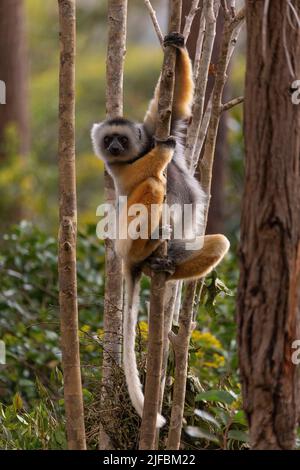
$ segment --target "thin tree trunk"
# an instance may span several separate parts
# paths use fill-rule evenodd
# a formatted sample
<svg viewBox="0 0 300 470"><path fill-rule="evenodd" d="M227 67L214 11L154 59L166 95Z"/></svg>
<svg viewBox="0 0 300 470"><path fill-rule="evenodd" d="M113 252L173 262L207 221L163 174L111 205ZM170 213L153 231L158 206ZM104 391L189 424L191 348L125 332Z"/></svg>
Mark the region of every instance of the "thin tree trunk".
<svg viewBox="0 0 300 470"><path fill-rule="evenodd" d="M224 229L224 191L225 169L225 162L227 158L228 149L227 140L227 114L223 113L221 117L217 138L215 155L213 167L213 174L211 191L212 195L209 209L207 227L206 233L222 233ZM197 48L197 44L199 32L202 6L202 0L199 1L199 10L196 14L193 21L187 43L187 47L190 55L194 63ZM217 17L216 33L212 55L212 63L217 64L219 53L222 37L223 27L223 18L221 14ZM194 0L183 0L182 29L185 23L184 20L189 14ZM206 93L206 105L213 87L214 77L210 73ZM225 95L227 94L225 89Z"/></svg>
<svg viewBox="0 0 300 470"><path fill-rule="evenodd" d="M155 448L156 434L156 422L157 416L160 406L160 394L162 370L164 329L164 302L166 286L166 273L157 273L152 276L151 285L149 335L147 361L147 370L145 392L145 399L141 429L140 445L140 449L149 450ZM159 140L167 139L170 133L172 103L174 90L175 80L176 50L172 47L167 47L165 51L160 90L158 120L156 135ZM182 4L181 0L171 0L170 7L169 32L173 32L180 31ZM166 242L156 252L157 256L164 256L167 252L167 244Z"/></svg>
<svg viewBox="0 0 300 470"><path fill-rule="evenodd" d="M195 282L191 282L187 284L184 301L182 307L179 318L179 330L177 335L170 331L170 340L174 350L176 367L175 368L174 387L171 418L168 437L167 448L169 450L175 450L179 449L181 436L185 397L186 391L186 385L190 336L194 326L192 319L193 308L197 283Z"/></svg>
<svg viewBox="0 0 300 470"><path fill-rule="evenodd" d="M169 282L166 288L165 298L164 315L164 328L163 351L162 373L161 380L160 407L160 412L162 407L165 387L166 378L168 361L169 351L169 333L172 329L173 317L175 309L179 285L180 283L176 281L172 281L174 282Z"/></svg>
<svg viewBox="0 0 300 470"><path fill-rule="evenodd" d="M76 244L77 222L75 162L75 59L76 37L76 15L75 0L58 0L59 7L60 41L61 46L60 67L59 116L59 151L60 205L59 254L59 296L61 327L62 361L64 374L64 393L66 416L68 448L71 450L86 449L81 377L78 330L77 280L76 271Z"/></svg>
<svg viewBox="0 0 300 470"><path fill-rule="evenodd" d="M269 2L247 0L247 24L248 28L245 109L245 135L246 157L245 188L242 209L240 258L241 266L238 301L239 354L244 406L249 422L252 449L292 449L295 444L295 430L299 413L299 375L291 359L293 341L299 337L300 239L300 108L292 103L289 90L294 79L300 76L299 58L300 54L300 30L296 23L294 28L287 18L288 6L285 0ZM300 5L298 0L294 5L298 12ZM291 18L295 18L291 10Z"/></svg>
<svg viewBox="0 0 300 470"><path fill-rule="evenodd" d="M225 201L224 186L228 152L227 131L227 127L228 113L222 113L220 120L217 137L214 161L213 165L211 195L212 195L209 208L206 233L209 234L222 233L224 230L224 209ZM218 60L221 45L224 22L222 15L218 15L215 42L212 57L212 63L216 64ZM207 101L213 88L213 77L210 78L206 95ZM228 97L227 86L225 86L223 97L224 102L226 102Z"/></svg>
<svg viewBox="0 0 300 470"><path fill-rule="evenodd" d="M27 104L27 55L25 35L24 6L23 0L0 0L0 79L6 83L6 105L0 105L0 159L6 157L5 140L5 133L7 126L12 125L16 126L17 147L17 151L23 155L29 152L29 120Z"/></svg>
<svg viewBox="0 0 300 470"><path fill-rule="evenodd" d="M105 284L104 325L103 354L102 379L102 398L105 400L106 389L110 389L111 385L112 367L116 364L121 364L123 290L122 273L122 261L115 253L113 240L107 239L105 242L106 251ZM126 49L127 0L110 0L108 3L108 35L107 58L107 76L106 99L107 117L111 118L118 117L123 115L123 72ZM107 172L105 174L105 186L106 202L114 205L115 199L115 192L113 180ZM99 448L103 450L113 448L112 442L105 432L102 426L100 426L99 441ZM111 412L110 419L114 421L116 428L121 425L117 417Z"/></svg>
<svg viewBox="0 0 300 470"><path fill-rule="evenodd" d="M205 212L204 236L206 225L209 206L213 165L218 127L222 110L222 98L227 76L226 74L230 58L239 32L240 24L244 17L244 12L240 11L234 19L226 18L217 68L215 82L212 97L212 103L211 116L208 128L205 148L203 157L201 161L201 182L203 189L207 196L208 202ZM188 283L186 289L186 295L183 307L179 317L179 330L177 335L171 333L170 338L174 351L176 360L175 375L171 420L168 438L168 449L179 449L184 409L185 395L186 387L188 350L191 332L193 327L193 307L197 283L193 281ZM215 29L212 23L216 18L219 6L219 1L210 1L206 6L206 22L210 23L209 28L209 35L210 37ZM203 87L199 76L196 84L195 93L195 100L198 104L196 109L200 120L203 116L203 106L201 111L199 108L200 98L204 96L206 90ZM207 72L207 62L210 62L212 43L209 47L204 47L199 71L206 76ZM187 149L188 156L191 148L195 147L198 139L197 133L192 132L193 137L190 141L190 145ZM198 162L199 155L197 155L193 162ZM210 43L208 36L207 42Z"/></svg>

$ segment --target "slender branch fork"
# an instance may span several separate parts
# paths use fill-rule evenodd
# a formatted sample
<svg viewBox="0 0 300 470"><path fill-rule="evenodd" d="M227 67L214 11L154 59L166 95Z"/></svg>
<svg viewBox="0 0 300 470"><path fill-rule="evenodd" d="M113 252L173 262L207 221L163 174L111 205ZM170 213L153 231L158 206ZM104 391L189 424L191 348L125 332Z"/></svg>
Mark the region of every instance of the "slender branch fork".
<svg viewBox="0 0 300 470"><path fill-rule="evenodd" d="M149 12L153 25L158 37L158 39L161 45L163 45L163 35L160 28L156 15L156 13L151 4L149 0L144 0L145 5L147 8Z"/></svg>
<svg viewBox="0 0 300 470"><path fill-rule="evenodd" d="M183 30L183 34L186 40L189 37L193 21L196 14L200 8L199 3L200 5L200 0L193 0L189 14L186 16L185 25Z"/></svg>
<svg viewBox="0 0 300 470"><path fill-rule="evenodd" d="M245 14L244 7L236 13L236 2L232 0L207 0L201 12L200 24L194 68L196 84L195 89L195 96L192 117L187 133L186 158L192 173L200 163L202 186L207 195L206 220L209 206L213 161L220 117L222 113L243 102L243 97L237 97L222 105L223 92L227 77L227 70ZM169 336L175 353L176 361L172 411L167 445L167 449L178 449L180 444L186 385L188 348L190 339L190 335L195 325L193 321L193 312L196 289L196 283L187 283L185 299L179 317L179 330L177 335L171 332ZM220 5L224 14L224 22L222 42L216 69L215 79L212 94L204 111L204 102L216 29L216 23ZM193 20L199 8L199 2L195 0L192 4L183 29L186 40L190 32ZM145 0L160 41L162 35L153 9L150 2ZM204 145L204 152L201 161L200 156ZM178 299L180 290L175 291Z"/></svg>

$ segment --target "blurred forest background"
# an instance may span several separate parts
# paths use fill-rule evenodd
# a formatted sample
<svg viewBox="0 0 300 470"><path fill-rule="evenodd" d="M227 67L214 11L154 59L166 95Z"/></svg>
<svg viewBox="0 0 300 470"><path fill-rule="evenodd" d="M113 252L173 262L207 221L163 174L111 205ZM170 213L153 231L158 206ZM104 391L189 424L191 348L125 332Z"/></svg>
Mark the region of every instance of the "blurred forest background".
<svg viewBox="0 0 300 470"><path fill-rule="evenodd" d="M0 448L66 448L64 425L61 364L57 296L58 169L57 164L59 42L57 3L52 1L14 0L13 22L22 35L22 52L16 74L22 91L23 123L19 134L19 124L6 118L4 109L10 106L8 89L7 105L0 108L0 337L6 344L7 364L0 367ZM242 410L236 357L235 293L238 276L236 250L239 233L240 204L243 181L242 106L237 106L224 116L220 131L213 185L212 209L209 224L210 232L222 231L231 239L232 249L223 265L207 279L203 302L198 314L198 326L192 337L189 382L185 418L190 427L185 436L185 445L190 447L237 448L247 445L246 422ZM103 200L103 165L93 154L90 139L90 129L93 123L102 120L105 114L106 1L78 0L77 101L77 172L78 206L78 281L84 393L87 410L87 437L91 448L96 447L99 421L97 413L97 387L100 371L104 273L104 245L95 237L96 209ZM133 119L142 119L158 78L162 61L162 53L148 15L141 0L129 0L128 43L125 70L125 115ZM245 60L243 35L232 60L230 79L226 93L229 99L243 94ZM144 279L142 300L143 310L140 325L140 354L142 359L147 336L146 301L149 290L148 280ZM0 79L9 84L5 66L14 50L12 43L0 51ZM153 1L161 25L165 28L167 20L167 1ZM0 42L7 33L8 11L2 16L4 0L0 0ZM117 444L120 448L134 446L133 437L120 436Z"/></svg>

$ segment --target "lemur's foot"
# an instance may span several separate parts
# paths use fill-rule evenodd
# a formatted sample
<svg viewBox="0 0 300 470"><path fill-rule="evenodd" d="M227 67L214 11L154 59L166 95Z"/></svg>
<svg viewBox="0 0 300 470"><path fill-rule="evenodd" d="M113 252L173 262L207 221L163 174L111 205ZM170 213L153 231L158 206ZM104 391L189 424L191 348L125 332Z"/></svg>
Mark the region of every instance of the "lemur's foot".
<svg viewBox="0 0 300 470"><path fill-rule="evenodd" d="M184 47L185 43L185 39L183 35L181 33L175 32L171 32L171 33L165 36L164 39L163 43L164 47L171 46L178 48L180 48Z"/></svg>
<svg viewBox="0 0 300 470"><path fill-rule="evenodd" d="M170 136L165 140L155 139L156 145L163 146L164 146L168 148L174 149L176 146L176 138L174 136Z"/></svg>
<svg viewBox="0 0 300 470"><path fill-rule="evenodd" d="M161 272L165 272L171 275L175 273L176 266L174 261L167 257L153 257L155 256L148 258L147 262L147 266L149 267L151 271L158 273Z"/></svg>

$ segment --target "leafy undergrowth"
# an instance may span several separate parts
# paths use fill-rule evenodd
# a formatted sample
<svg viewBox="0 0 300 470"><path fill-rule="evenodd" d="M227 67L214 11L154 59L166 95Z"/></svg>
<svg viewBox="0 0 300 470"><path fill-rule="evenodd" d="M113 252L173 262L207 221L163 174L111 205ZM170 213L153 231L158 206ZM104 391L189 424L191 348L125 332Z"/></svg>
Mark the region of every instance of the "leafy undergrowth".
<svg viewBox="0 0 300 470"><path fill-rule="evenodd" d="M25 221L8 232L0 242L1 249L0 260L0 339L6 343L7 364L1 367L0 388L0 447L6 449L66 449L63 389L59 335L57 264L57 250L56 241ZM189 366L182 441L182 448L242 449L247 447L247 426L241 403L241 396L237 370L235 311L235 289L237 281L236 259L229 255L221 268L206 279L202 293L201 306L196 312L197 328L193 333L190 346ZM100 417L99 395L100 367L102 356L102 335L104 252L103 245L95 238L95 230L93 226L87 234L78 234L78 288L81 352L88 442L90 448L96 448ZM123 394L120 403L122 414L122 426L129 425L119 433L113 432L119 448L135 447L137 442L139 420L130 406L122 373L117 378ZM137 347L142 376L144 376L145 356L148 330L146 321L149 284L147 279L142 280L141 315ZM170 416L174 370L174 357L170 354L164 411L166 417ZM165 444L167 426L161 434L161 448Z"/></svg>

